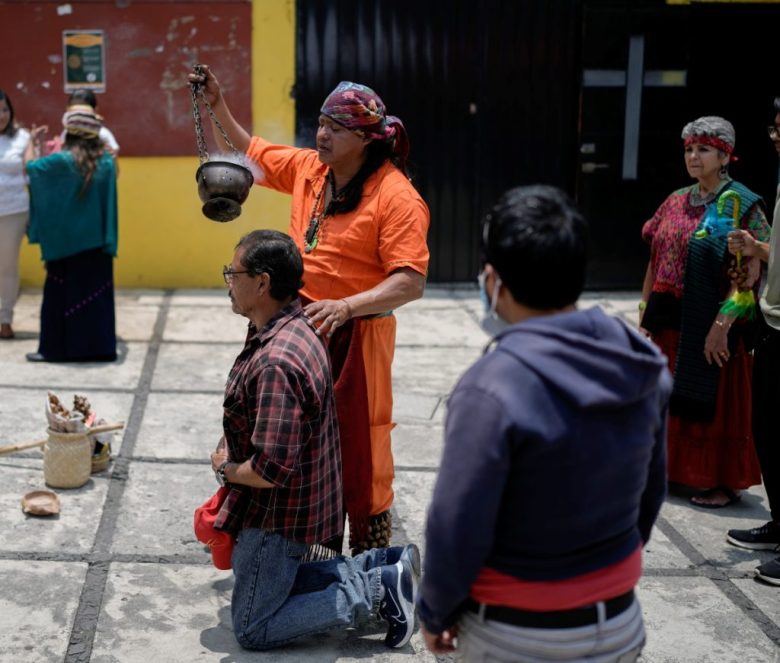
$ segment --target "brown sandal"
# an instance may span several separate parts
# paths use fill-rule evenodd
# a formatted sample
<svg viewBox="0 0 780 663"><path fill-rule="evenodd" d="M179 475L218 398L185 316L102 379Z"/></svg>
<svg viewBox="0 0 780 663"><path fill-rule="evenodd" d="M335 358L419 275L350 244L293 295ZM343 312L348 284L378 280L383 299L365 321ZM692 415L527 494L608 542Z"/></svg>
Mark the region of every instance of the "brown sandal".
<svg viewBox="0 0 780 663"><path fill-rule="evenodd" d="M6 340L15 338L15 334L10 324L4 323L0 326L0 339Z"/></svg>

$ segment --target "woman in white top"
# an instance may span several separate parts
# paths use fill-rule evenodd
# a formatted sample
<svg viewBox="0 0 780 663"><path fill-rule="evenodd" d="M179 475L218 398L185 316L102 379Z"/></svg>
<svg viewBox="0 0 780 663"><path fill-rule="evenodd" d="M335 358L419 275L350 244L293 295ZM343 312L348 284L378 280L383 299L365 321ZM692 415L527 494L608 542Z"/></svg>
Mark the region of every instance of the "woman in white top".
<svg viewBox="0 0 780 663"><path fill-rule="evenodd" d="M28 131L17 126L14 117L13 107L7 94L0 89L0 339L9 339L15 336L12 328L13 310L18 295L19 287L18 261L21 242L28 223L29 201L24 171L23 155L32 135ZM46 128L33 129L36 140Z"/></svg>

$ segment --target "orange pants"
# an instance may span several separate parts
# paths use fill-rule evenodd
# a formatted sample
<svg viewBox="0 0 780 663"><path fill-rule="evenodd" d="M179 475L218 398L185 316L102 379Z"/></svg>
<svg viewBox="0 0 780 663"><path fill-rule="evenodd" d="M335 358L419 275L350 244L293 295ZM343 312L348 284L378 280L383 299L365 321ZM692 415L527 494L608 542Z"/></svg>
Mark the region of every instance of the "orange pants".
<svg viewBox="0 0 780 663"><path fill-rule="evenodd" d="M396 326L396 319L393 315L363 321L361 326L363 359L365 366L372 458L373 483L370 515L378 514L389 509L393 502L394 495L392 486L394 475L394 464L391 446L391 432L395 425L392 420L392 409L393 405L391 368L394 354Z"/></svg>

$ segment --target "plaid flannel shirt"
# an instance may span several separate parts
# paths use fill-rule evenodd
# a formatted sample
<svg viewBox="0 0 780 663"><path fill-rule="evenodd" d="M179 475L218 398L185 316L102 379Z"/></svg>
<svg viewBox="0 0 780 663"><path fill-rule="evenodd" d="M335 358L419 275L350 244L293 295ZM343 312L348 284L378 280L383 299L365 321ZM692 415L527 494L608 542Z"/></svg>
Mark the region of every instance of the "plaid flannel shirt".
<svg viewBox="0 0 780 663"><path fill-rule="evenodd" d="M217 529L235 532L243 528L254 527L275 532L290 540L311 544L320 543L342 533L343 523L340 448L331 373L326 348L303 313L300 300L296 299L277 314L258 332L251 323L244 348L235 361L227 381L224 403L223 427L231 461L242 462L251 459L252 466L259 476L273 484L274 488L260 489L233 484L215 523Z"/></svg>

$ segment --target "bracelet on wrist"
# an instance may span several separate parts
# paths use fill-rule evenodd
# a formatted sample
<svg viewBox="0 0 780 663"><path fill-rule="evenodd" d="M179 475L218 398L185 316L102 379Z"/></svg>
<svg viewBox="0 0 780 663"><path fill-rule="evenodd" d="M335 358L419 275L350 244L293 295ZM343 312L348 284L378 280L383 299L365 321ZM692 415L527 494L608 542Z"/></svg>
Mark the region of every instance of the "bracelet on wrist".
<svg viewBox="0 0 780 663"><path fill-rule="evenodd" d="M225 471L227 467L231 462L227 460L221 464L215 472L215 475L218 483L222 486L226 485L228 483L227 479L225 475Z"/></svg>

